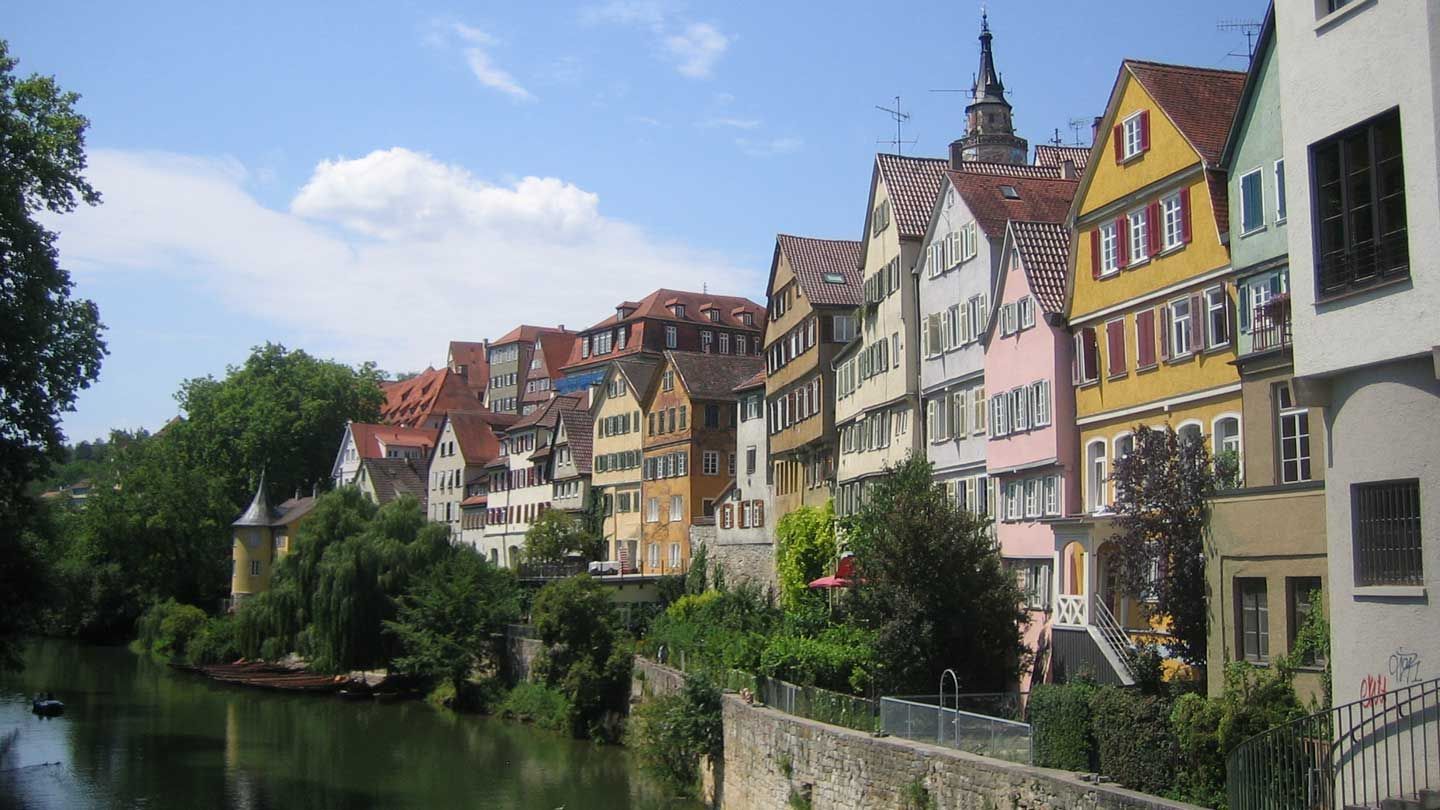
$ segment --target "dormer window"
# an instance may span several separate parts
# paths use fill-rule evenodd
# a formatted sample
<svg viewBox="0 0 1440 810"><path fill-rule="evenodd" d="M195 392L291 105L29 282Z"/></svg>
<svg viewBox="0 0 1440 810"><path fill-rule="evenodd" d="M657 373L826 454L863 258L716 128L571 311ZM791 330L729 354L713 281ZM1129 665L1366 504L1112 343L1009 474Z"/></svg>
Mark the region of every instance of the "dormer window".
<svg viewBox="0 0 1440 810"><path fill-rule="evenodd" d="M822 276L824 283L831 284L842 284L846 282L842 273L826 273Z"/></svg>
<svg viewBox="0 0 1440 810"><path fill-rule="evenodd" d="M622 320L630 316L634 312L633 308L622 305L616 308L617 319Z"/></svg>
<svg viewBox="0 0 1440 810"><path fill-rule="evenodd" d="M1014 186L1006 184L1008 185L1000 185L999 189L1003 197L1008 200L1019 200L1020 196L1017 190Z"/></svg>
<svg viewBox="0 0 1440 810"><path fill-rule="evenodd" d="M672 315L677 318L685 318L685 304L677 304L671 306Z"/></svg>
<svg viewBox="0 0 1440 810"><path fill-rule="evenodd" d="M1129 116L1116 126L1114 133L1116 158L1118 162L1124 162L1137 156L1149 149L1149 120L1148 111L1142 110Z"/></svg>
<svg viewBox="0 0 1440 810"><path fill-rule="evenodd" d="M707 318L712 322L718 323L720 320L720 315L718 309L711 309L706 311Z"/></svg>
<svg viewBox="0 0 1440 810"><path fill-rule="evenodd" d="M747 326L753 326L753 314L749 312L744 312L740 314L740 319L743 324Z"/></svg>

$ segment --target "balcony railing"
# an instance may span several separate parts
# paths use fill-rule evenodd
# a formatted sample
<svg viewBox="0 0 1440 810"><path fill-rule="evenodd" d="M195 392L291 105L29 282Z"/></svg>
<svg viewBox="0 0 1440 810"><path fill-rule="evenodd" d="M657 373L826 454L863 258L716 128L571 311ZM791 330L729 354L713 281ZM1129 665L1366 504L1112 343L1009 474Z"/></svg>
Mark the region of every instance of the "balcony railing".
<svg viewBox="0 0 1440 810"><path fill-rule="evenodd" d="M1322 253L1317 270L1318 289L1319 297L1333 296L1393 279L1409 277L1408 232L1403 229L1350 249Z"/></svg>
<svg viewBox="0 0 1440 810"><path fill-rule="evenodd" d="M1266 303L1256 307L1252 313L1251 321L1250 340L1248 351L1242 350L1242 354L1247 353L1269 351L1286 347L1291 344L1291 310L1289 296L1276 296Z"/></svg>
<svg viewBox="0 0 1440 810"><path fill-rule="evenodd" d="M1360 700L1292 721L1245 740L1230 753L1227 764L1227 790L1230 810L1341 810L1345 808L1422 807L1421 801L1437 799L1435 789L1440 783L1440 678L1386 692L1382 676L1381 686Z"/></svg>
<svg viewBox="0 0 1440 810"><path fill-rule="evenodd" d="M540 563L521 562L517 565L516 574L518 579L561 579L587 572L588 563L582 560L569 560L560 562Z"/></svg>

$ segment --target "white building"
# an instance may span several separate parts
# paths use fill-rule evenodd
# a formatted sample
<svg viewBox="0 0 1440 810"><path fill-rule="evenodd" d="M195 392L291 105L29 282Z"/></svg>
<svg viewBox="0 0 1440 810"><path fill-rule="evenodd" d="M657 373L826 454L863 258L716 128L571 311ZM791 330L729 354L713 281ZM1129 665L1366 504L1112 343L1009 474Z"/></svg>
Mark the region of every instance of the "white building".
<svg viewBox="0 0 1440 810"><path fill-rule="evenodd" d="M581 407L582 394L559 396L548 401L507 428L499 441L499 455L487 464L486 523L480 549L492 562L512 568L519 564L527 530L551 506L554 499L552 446L560 421L560 409ZM469 497L479 497L473 490Z"/></svg>
<svg viewBox="0 0 1440 810"><path fill-rule="evenodd" d="M775 584L773 491L771 487L765 412L766 377L763 371L737 387L737 428L735 476L730 486L721 494L715 520L715 545L709 551L710 561L722 565L728 583L751 581L763 586Z"/></svg>
<svg viewBox="0 0 1440 810"><path fill-rule="evenodd" d="M462 503L466 498L469 487L485 476L485 465L499 455L499 440L494 431L514 422L514 416L484 411L451 411L445 415L434 451L431 455L427 478L427 516L430 521L444 523L449 527L452 538L462 539Z"/></svg>
<svg viewBox="0 0 1440 810"><path fill-rule="evenodd" d="M398 458L411 459L423 466L428 463L430 453L435 445L437 431L431 429L398 427L387 425L351 422L347 424L342 440L332 467L332 484L337 487L354 484L363 458Z"/></svg>

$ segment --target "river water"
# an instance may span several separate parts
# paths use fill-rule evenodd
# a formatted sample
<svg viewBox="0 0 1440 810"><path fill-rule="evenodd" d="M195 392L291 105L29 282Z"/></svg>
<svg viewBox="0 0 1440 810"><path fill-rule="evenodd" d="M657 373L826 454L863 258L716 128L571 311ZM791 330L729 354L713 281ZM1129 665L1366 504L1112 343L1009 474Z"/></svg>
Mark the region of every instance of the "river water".
<svg viewBox="0 0 1440 810"><path fill-rule="evenodd" d="M570 740L543 730L495 718L451 715L419 702L387 704L345 702L330 696L289 695L218 684L168 667L122 647L97 647L46 639L27 646L24 672L0 676L0 808L233 808L237 810L280 808L592 808L693 809L696 805L672 799L637 771L634 758L623 749ZM39 718L30 712L29 696L50 690L68 706L62 718Z"/></svg>

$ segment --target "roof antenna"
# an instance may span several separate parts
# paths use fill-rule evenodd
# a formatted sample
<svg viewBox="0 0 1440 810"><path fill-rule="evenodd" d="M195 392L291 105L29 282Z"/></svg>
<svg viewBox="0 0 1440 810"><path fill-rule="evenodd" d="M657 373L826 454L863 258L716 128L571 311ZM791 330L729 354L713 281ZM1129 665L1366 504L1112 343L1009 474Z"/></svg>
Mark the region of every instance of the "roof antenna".
<svg viewBox="0 0 1440 810"><path fill-rule="evenodd" d="M1260 22L1253 20L1235 19L1221 19L1216 26L1217 30L1224 31L1240 31L1245 35L1247 42L1247 48L1245 53L1229 52L1227 56L1247 59L1247 64L1253 59L1255 41L1262 26Z"/></svg>
<svg viewBox="0 0 1440 810"><path fill-rule="evenodd" d="M901 98L898 94L894 99L894 109L876 105L876 109L889 114L894 120L896 124L896 134L894 140L877 139L876 144L890 144L894 146L897 154L903 154L903 145L912 145L918 142L918 139L903 139L902 130L903 123L910 121L911 115L902 111Z"/></svg>
<svg viewBox="0 0 1440 810"><path fill-rule="evenodd" d="M1085 117L1073 118L1068 119L1068 127L1072 130L1074 142L1074 146L1083 146L1081 138L1082 128L1090 123Z"/></svg>

